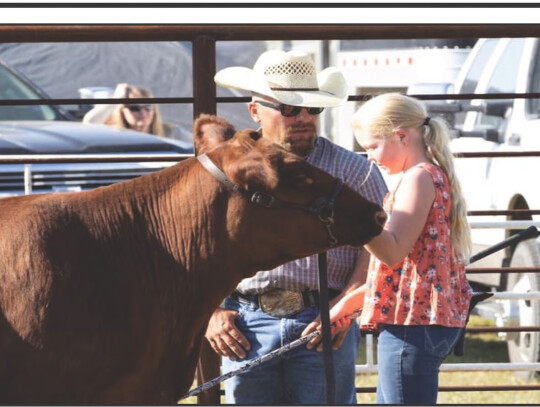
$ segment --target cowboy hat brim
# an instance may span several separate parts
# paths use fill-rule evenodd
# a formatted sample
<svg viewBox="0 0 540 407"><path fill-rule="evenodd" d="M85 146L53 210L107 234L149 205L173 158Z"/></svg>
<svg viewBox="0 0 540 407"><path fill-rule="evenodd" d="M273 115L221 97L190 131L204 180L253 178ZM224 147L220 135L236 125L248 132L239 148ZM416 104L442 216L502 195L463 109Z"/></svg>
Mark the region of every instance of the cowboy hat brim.
<svg viewBox="0 0 540 407"><path fill-rule="evenodd" d="M347 100L347 85L342 73L337 69L332 67L324 69L317 76L319 86L319 90L280 90L271 87L266 78L249 68L243 67L228 67L217 72L214 78L216 84L224 87L248 91L256 93L273 98L281 103L294 106L315 107L334 107L339 106Z"/></svg>

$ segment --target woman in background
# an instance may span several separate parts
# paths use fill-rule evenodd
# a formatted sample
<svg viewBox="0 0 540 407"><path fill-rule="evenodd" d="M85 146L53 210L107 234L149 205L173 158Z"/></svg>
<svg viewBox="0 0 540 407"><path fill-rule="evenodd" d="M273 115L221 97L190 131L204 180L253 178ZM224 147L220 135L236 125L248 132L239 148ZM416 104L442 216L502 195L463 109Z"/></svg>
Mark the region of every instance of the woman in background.
<svg viewBox="0 0 540 407"><path fill-rule="evenodd" d="M161 115L156 104L105 104L97 105L86 113L83 119L83 123L104 124L111 125L120 128L124 128L151 134L161 137L166 136L166 130L161 118ZM114 98L151 98L155 96L148 89L138 86L130 85L126 83L119 83L116 88L113 95Z"/></svg>

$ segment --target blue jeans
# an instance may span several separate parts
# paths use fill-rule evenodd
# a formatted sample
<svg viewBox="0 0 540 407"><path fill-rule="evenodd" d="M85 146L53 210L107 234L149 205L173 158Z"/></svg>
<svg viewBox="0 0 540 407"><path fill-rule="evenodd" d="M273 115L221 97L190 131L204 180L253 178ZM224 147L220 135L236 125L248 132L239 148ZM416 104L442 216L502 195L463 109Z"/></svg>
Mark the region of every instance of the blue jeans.
<svg viewBox="0 0 540 407"><path fill-rule="evenodd" d="M308 349L303 345L255 367L243 374L235 376L225 381L226 404L326 404L324 353ZM266 354L298 338L307 325L315 319L319 312L318 307L310 307L288 318L276 318L265 313L254 305L241 303L229 297L225 304L226 308L240 311L235 321L238 327L251 343L251 348L245 360L232 361L227 358L222 359L223 374L239 367L249 360ZM354 324L350 329L341 348L333 352L335 379L335 404L356 404L355 373L355 364L360 338L358 327Z"/></svg>
<svg viewBox="0 0 540 407"><path fill-rule="evenodd" d="M451 328L438 325L419 326L381 325L378 343L378 377L376 403L381 404L435 404L437 400L439 368L445 358L450 354L458 339L463 328Z"/></svg>

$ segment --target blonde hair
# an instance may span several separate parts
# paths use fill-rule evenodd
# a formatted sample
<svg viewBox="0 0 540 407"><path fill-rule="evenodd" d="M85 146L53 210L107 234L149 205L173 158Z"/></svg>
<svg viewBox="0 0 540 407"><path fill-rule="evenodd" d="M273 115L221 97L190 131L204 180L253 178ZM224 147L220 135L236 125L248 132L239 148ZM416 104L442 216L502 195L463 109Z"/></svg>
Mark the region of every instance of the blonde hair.
<svg viewBox="0 0 540 407"><path fill-rule="evenodd" d="M450 215L450 228L453 251L454 256L461 256L467 263L471 250L470 228L466 216L466 205L459 181L456 177L452 153L449 147L450 136L447 124L441 118L429 118L424 102L398 93L388 93L377 96L363 104L354 115L352 121L352 129L363 130L374 136L383 138L392 135L397 129L418 128L423 138L427 156L432 162L440 167L446 175L449 181L452 198L452 205Z"/></svg>
<svg viewBox="0 0 540 407"><path fill-rule="evenodd" d="M121 128L125 128L130 129L129 125L125 119L122 110L125 105L119 103L115 108L109 119L105 123ZM165 131L158 105L152 104L154 114L150 129L151 134L161 137L165 137ZM145 88L140 86L128 85L126 89L126 97L130 97L131 94L135 92L140 94L144 98L153 98L154 96L152 92Z"/></svg>

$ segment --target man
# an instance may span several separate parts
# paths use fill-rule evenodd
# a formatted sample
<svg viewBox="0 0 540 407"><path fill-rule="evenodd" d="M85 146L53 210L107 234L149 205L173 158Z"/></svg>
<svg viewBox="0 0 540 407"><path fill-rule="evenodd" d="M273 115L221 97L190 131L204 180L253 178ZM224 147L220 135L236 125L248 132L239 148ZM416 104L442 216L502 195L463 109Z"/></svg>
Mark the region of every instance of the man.
<svg viewBox="0 0 540 407"><path fill-rule="evenodd" d="M232 67L217 72L215 82L222 86L250 91L252 95L249 112L255 122L259 124L262 134L313 164L341 179L368 199L380 203L388 190L376 167L368 177L369 164L365 158L338 146L328 140L317 136L319 115L325 107L337 107L347 100L347 87L343 76L337 69L328 68L317 74L313 61L306 52L293 52L273 51L263 53L252 68ZM236 289L213 314L208 326L206 337L215 351L223 357L223 373L235 369L246 361L265 354L314 330L319 320L318 270L317 255L284 264L272 270L258 272L254 277L242 280ZM295 349L278 358L271 360L225 382L226 403L249 404L320 404L326 402L324 359L319 337L307 345ZM347 246L331 250L327 254L330 306L348 292L364 282L369 257L364 249ZM360 339L357 326L353 324L351 329L335 333L333 339L335 374L335 404L356 404L355 377L354 366Z"/></svg>

